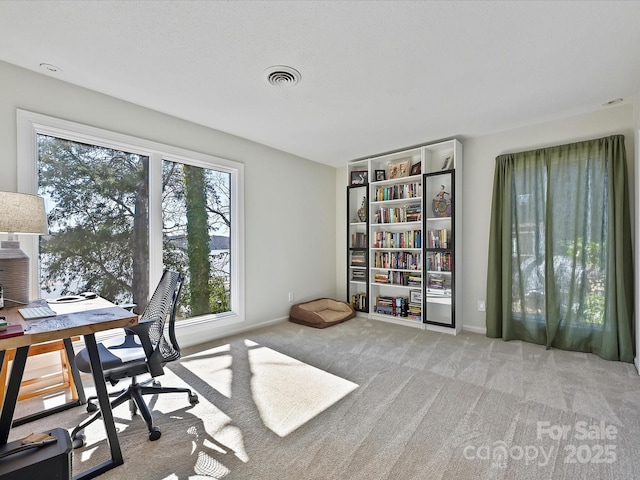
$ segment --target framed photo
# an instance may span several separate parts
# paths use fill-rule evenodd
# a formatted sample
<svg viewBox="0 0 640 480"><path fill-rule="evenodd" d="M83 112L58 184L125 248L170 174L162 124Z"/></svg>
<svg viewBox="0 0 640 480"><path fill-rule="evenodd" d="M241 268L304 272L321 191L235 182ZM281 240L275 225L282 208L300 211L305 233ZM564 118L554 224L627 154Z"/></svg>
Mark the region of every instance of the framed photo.
<svg viewBox="0 0 640 480"><path fill-rule="evenodd" d="M368 179L368 172L366 171L352 171L351 174L351 179L350 184L353 185L364 185L367 183Z"/></svg>
<svg viewBox="0 0 640 480"><path fill-rule="evenodd" d="M422 303L422 292L419 290L411 290L410 293L410 300L409 298L410 303Z"/></svg>
<svg viewBox="0 0 640 480"><path fill-rule="evenodd" d="M447 156L449 157L446 157L441 168L441 170L447 170L451 168L452 168L452 163L453 157L451 156Z"/></svg>
<svg viewBox="0 0 640 480"><path fill-rule="evenodd" d="M410 171L410 166L411 158L405 158L390 162L388 170L388 178L391 179L400 178L408 176Z"/></svg>
<svg viewBox="0 0 640 480"><path fill-rule="evenodd" d="M377 181L381 181L386 180L386 174L385 170L375 170L375 180Z"/></svg>
<svg viewBox="0 0 640 480"><path fill-rule="evenodd" d="M419 160L417 163L411 166L410 175L417 175L421 174L421 163Z"/></svg>

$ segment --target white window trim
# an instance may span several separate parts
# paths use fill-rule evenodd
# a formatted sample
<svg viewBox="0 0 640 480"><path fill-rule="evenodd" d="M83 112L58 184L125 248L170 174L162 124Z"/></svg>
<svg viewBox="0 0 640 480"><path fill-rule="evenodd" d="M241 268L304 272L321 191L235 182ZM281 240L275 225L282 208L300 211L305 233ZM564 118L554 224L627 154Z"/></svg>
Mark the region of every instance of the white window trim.
<svg viewBox="0 0 640 480"><path fill-rule="evenodd" d="M233 211L231 222L231 312L206 315L179 321L175 327L179 330L215 321L215 327L224 327L245 321L245 292L244 187L244 165L237 162L168 145L44 115L18 109L17 115L17 192L33 194L37 192L37 172L36 168L37 134L44 134L149 156L149 223L150 289L154 289L162 273L162 226L161 197L162 160L170 160L206 168L211 168L231 174L231 203ZM38 241L36 236L22 236L20 240L22 248L31 259L37 258ZM39 291L37 262L30 261L30 289L32 296ZM207 340L202 329L198 328L202 341Z"/></svg>

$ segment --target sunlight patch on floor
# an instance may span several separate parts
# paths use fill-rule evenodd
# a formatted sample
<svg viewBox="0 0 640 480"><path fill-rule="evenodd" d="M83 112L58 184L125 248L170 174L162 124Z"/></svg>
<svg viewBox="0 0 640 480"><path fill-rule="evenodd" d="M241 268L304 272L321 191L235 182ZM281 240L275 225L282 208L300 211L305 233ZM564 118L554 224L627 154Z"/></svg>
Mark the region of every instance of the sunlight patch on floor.
<svg viewBox="0 0 640 480"><path fill-rule="evenodd" d="M217 390L221 394L231 399L232 377L232 358L230 350L230 344L219 346L187 357L182 361L182 365L194 372L198 372L199 375L206 374L207 383Z"/></svg>
<svg viewBox="0 0 640 480"><path fill-rule="evenodd" d="M299 361L266 347L261 346L249 340L244 341L249 349L249 358L252 375L251 385L254 402L265 425L280 437L286 436L337 402L356 389L359 385Z"/></svg>

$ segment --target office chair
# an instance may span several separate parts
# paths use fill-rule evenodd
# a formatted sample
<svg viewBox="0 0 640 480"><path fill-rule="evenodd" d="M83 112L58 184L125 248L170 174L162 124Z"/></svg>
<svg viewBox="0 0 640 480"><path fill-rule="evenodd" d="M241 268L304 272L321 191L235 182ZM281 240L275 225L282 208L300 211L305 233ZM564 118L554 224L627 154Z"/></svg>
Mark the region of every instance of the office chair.
<svg viewBox="0 0 640 480"><path fill-rule="evenodd" d="M112 385L125 378L131 378L131 384L111 401L112 409L129 400L132 416L139 410L147 425L149 432L149 439L153 441L160 438L162 432L154 425L149 407L144 400L143 395L167 393L187 393L189 402L194 406L198 401L198 396L187 388L162 387L154 378L164 374L163 366L168 362L175 361L181 357L180 349L175 337L175 319L178 300L182 286L183 278L181 274L175 271L165 270L159 283L147 306L139 319L138 325L125 328L124 336L99 343L98 347L105 380L109 381ZM81 431L102 416L99 410L91 417L80 423L71 433L74 449L84 445L85 438ZM91 372L90 360L87 350L83 349L76 356L76 364L79 370L87 373ZM138 383L137 376L149 373L154 383L149 386L146 382ZM164 334L164 329L167 316L169 320L169 341ZM95 410L96 406L89 402L87 411Z"/></svg>

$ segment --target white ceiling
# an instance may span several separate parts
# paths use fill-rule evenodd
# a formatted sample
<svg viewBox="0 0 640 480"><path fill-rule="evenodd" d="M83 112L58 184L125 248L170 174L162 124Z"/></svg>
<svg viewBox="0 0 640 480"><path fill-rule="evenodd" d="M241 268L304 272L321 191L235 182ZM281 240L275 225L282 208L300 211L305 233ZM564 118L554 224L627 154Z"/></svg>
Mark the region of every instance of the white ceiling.
<svg viewBox="0 0 640 480"><path fill-rule="evenodd" d="M629 103L640 90L640 2L605 1L535 2L473 1L469 2L301 1L11 1L0 1L0 59L69 82L322 163L339 166L350 160L453 136L470 137L599 109L605 101L621 96ZM300 70L303 80L293 88L267 85L262 73L268 66L285 64ZM54 64L63 71L53 74L38 67L43 62Z"/></svg>

